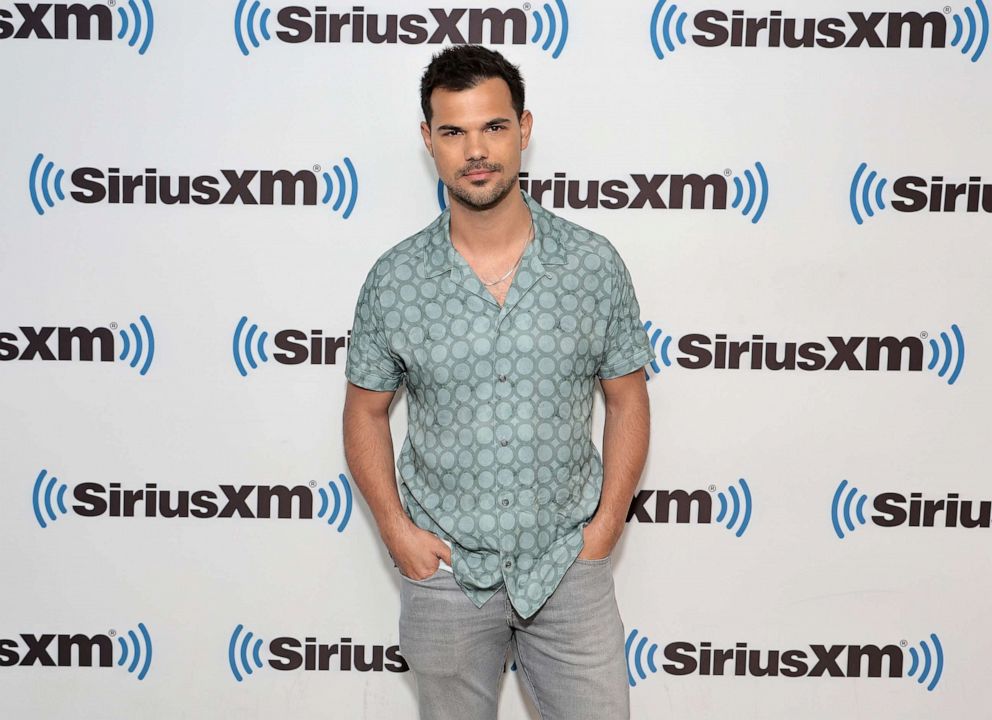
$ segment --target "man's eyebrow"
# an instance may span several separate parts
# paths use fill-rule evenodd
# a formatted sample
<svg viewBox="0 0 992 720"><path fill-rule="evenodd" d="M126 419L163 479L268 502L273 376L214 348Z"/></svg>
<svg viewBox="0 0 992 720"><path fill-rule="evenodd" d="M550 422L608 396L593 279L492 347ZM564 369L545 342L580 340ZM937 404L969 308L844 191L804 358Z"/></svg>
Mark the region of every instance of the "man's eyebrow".
<svg viewBox="0 0 992 720"><path fill-rule="evenodd" d="M496 125L505 124L510 122L510 118L495 118L484 123L483 127L490 127ZM446 130L462 131L464 129L455 125L445 124L437 127L437 131Z"/></svg>

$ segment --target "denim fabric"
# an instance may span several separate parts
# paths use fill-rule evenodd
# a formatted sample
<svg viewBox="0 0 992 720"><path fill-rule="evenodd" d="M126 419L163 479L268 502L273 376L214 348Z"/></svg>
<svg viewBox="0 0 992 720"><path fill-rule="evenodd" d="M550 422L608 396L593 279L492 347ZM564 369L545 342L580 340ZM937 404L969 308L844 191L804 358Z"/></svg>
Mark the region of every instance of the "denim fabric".
<svg viewBox="0 0 992 720"><path fill-rule="evenodd" d="M425 580L412 580L402 575L399 646L416 679L421 720L494 720L497 716L497 702L507 648L512 646L520 681L543 720L626 720L629 716L629 690L624 649L625 631L616 602L611 557L595 560L576 560L569 566L560 583L542 607L526 620L514 610L503 587L478 608L459 587L451 573L440 570Z"/></svg>

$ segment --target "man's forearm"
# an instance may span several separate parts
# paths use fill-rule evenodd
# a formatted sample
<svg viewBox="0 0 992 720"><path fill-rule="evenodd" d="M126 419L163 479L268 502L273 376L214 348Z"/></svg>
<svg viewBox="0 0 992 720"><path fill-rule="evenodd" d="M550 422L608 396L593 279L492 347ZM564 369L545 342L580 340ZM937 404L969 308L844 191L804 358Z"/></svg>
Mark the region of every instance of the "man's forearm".
<svg viewBox="0 0 992 720"><path fill-rule="evenodd" d="M344 419L344 446L346 459L356 484L374 516L380 533L384 540L409 521L400 501L396 485L392 440L389 423L388 413L374 413L345 407Z"/></svg>
<svg viewBox="0 0 992 720"><path fill-rule="evenodd" d="M607 402L603 441L603 454L604 476L600 504L590 524L598 526L599 531L608 536L613 545L623 531L632 497L645 465L649 441L650 420L647 398L643 396Z"/></svg>

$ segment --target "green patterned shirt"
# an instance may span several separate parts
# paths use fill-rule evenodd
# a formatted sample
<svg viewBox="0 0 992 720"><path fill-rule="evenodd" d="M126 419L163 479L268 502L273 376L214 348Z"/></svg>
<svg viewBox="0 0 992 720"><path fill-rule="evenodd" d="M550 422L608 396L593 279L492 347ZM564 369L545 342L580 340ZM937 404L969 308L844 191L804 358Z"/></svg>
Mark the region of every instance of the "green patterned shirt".
<svg viewBox="0 0 992 720"><path fill-rule="evenodd" d="M501 307L450 242L448 209L423 230L390 249L376 261L359 293L345 373L351 383L370 390L393 391L406 382L409 428L398 459L400 494L412 522L451 543L453 577L478 607L504 585L514 608L524 619L534 614L552 593L584 545L582 531L599 505L603 476L602 460L590 437L595 378L613 378L641 369L653 356L627 268L609 240L549 212L525 193L536 235L527 247Z"/></svg>

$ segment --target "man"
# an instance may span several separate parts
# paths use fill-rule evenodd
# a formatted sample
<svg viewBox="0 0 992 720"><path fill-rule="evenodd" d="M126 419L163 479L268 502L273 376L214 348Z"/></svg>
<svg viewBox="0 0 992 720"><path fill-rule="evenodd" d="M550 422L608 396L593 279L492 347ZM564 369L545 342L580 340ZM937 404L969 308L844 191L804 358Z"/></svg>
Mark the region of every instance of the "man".
<svg viewBox="0 0 992 720"><path fill-rule="evenodd" d="M507 648L512 643L520 678L544 720L621 720L630 716L623 628L615 598L610 554L620 534L647 452L649 418L643 366L653 358L626 266L607 239L553 215L519 190L518 173L533 125L519 71L498 53L478 46L455 46L436 55L421 80L422 138L449 193L450 207L428 227L390 249L375 264L360 291L348 357L344 428L346 459L401 576L399 645L416 678L422 719L488 720L496 717L498 688ZM397 463L401 482L397 492L388 411L394 392L405 380L410 427ZM591 440L591 412L597 376L607 403L602 460Z"/></svg>

